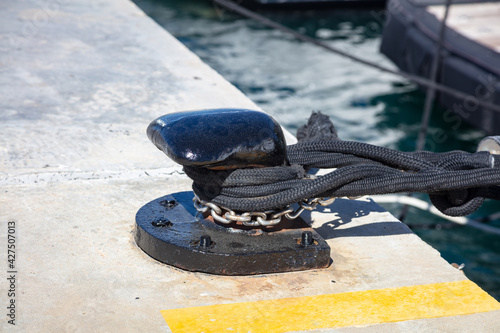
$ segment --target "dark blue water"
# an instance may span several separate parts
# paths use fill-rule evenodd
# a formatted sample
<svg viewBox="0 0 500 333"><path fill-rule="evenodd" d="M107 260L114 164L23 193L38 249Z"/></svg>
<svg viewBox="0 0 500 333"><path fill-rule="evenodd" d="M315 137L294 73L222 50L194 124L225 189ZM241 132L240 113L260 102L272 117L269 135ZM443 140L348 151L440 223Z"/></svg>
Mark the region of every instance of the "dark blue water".
<svg viewBox="0 0 500 333"><path fill-rule="evenodd" d="M134 0L144 11L238 88L263 109L271 114L292 133L305 122L313 110L319 110L329 115L336 126L342 139L366 142L404 151L414 151L422 114L425 95L407 80L368 68L309 44L297 41L288 36L216 7L208 0ZM405 222L413 226L416 233L437 250L450 263L465 263L465 274L500 301L500 237L467 227L449 227L446 221L425 212L410 208ZM259 11L264 15L302 33L322 40L338 48L387 66L394 66L378 51L381 38L381 8L338 8L333 10ZM438 107L433 112L426 148L433 151L447 151L456 149L474 151L479 141L486 134L465 124L448 123L442 115L444 110ZM499 202L489 201L473 217L485 216L498 211L500 207ZM397 215L402 207L387 203L386 208ZM500 227L499 221L492 224ZM440 224L437 230L433 224Z"/></svg>

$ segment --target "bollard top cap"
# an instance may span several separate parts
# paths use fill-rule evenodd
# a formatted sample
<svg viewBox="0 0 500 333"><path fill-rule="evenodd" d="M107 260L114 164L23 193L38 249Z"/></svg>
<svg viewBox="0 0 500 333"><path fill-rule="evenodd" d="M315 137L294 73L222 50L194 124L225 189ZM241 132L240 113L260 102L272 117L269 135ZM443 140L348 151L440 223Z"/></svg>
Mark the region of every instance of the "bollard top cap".
<svg viewBox="0 0 500 333"><path fill-rule="evenodd" d="M148 137L156 146L174 161L184 166L202 167L219 170L249 167L268 167L284 165L286 161L286 144L281 127L273 118L263 112L244 109L211 109L195 111L179 112L164 115L154 120L147 128Z"/></svg>

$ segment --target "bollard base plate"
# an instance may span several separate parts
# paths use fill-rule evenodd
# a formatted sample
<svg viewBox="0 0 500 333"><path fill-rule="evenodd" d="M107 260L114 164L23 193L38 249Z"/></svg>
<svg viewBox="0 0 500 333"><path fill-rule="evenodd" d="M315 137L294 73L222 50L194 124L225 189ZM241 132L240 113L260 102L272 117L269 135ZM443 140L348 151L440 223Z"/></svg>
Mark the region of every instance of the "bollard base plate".
<svg viewBox="0 0 500 333"><path fill-rule="evenodd" d="M159 261L185 270L224 275L245 275L297 271L324 268L330 266L330 246L306 222L299 218L292 221L283 221L277 226L265 229L228 227L217 224L210 217L205 218L196 211L192 204L193 192L178 192L158 198L146 204L137 212L134 238L138 246L151 257ZM311 245L303 245L304 232L308 240L312 236Z"/></svg>

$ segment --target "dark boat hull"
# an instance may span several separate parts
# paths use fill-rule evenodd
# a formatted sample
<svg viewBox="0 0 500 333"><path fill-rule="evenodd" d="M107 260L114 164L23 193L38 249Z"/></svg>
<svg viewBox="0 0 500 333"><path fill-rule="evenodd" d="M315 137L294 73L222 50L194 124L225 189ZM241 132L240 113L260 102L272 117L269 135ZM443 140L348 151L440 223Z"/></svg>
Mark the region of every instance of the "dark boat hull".
<svg viewBox="0 0 500 333"><path fill-rule="evenodd" d="M438 70L438 82L467 94L470 96L462 100L445 94L437 94L437 101L447 109L443 115L454 127L463 120L491 134L500 134L500 113L486 109L478 105L478 101L486 101L500 105L500 54L462 35L447 27ZM439 34L440 22L435 16L426 11L424 6L415 1L401 0L391 0L388 5L392 12L388 17L384 29L381 47L381 52L394 62L401 70L424 77L429 78Z"/></svg>

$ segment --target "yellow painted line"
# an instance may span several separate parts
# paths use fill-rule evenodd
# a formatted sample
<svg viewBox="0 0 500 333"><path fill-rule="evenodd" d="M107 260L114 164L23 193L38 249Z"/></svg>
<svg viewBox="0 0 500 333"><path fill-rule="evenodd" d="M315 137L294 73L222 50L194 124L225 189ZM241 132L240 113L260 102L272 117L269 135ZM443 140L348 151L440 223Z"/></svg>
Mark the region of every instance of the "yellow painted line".
<svg viewBox="0 0 500 333"><path fill-rule="evenodd" d="M461 315L500 310L500 303L493 298L471 281L470 280L363 291L260 301L175 309L160 311L173 333L247 332L258 333L284 332L393 322L409 320Z"/></svg>

